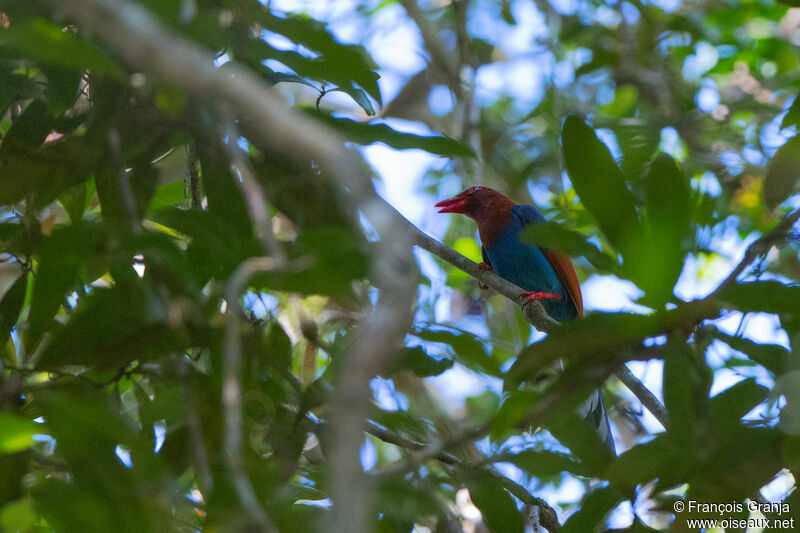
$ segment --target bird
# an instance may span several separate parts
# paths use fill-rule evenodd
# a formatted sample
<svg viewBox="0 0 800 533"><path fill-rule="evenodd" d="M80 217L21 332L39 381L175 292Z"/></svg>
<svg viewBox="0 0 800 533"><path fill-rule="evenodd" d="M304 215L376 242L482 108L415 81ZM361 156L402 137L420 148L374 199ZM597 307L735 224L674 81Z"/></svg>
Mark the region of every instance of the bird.
<svg viewBox="0 0 800 533"><path fill-rule="evenodd" d="M523 304L533 300L540 301L549 315L560 322L578 319L583 315L583 301L579 282L570 258L559 251L540 247L522 240L521 232L527 225L545 223L545 219L535 206L518 204L496 190L483 186L473 186L451 198L435 204L440 213L454 213L466 215L477 223L483 260L478 267L489 270L525 290L519 297L526 296ZM601 439L611 451L615 453L615 446L601 392L598 387L578 409L578 414L596 429Z"/></svg>

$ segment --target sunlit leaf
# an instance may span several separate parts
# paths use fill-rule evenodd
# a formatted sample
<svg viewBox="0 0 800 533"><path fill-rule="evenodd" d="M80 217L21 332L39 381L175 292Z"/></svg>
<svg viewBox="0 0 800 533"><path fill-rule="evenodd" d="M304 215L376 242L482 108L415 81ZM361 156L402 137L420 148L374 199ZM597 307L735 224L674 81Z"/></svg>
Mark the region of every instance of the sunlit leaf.
<svg viewBox="0 0 800 533"><path fill-rule="evenodd" d="M33 437L35 434L44 433L42 426L22 417L8 413L0 413L0 454L5 454L14 453L25 449L31 446L34 442Z"/></svg>
<svg viewBox="0 0 800 533"><path fill-rule="evenodd" d="M12 47L38 61L55 64L65 68L77 70L91 69L97 72L107 75L120 81L124 81L125 75L121 68L101 51L88 41L80 37L73 32L40 19L35 19L18 24L14 24L0 33L0 44Z"/></svg>

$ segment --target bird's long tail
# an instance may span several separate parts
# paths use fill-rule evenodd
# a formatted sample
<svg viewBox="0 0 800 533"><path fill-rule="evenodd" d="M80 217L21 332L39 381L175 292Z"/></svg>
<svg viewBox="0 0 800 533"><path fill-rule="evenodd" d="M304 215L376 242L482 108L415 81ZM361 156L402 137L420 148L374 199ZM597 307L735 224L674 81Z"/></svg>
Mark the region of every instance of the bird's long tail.
<svg viewBox="0 0 800 533"><path fill-rule="evenodd" d="M615 454L615 446L609 420L600 389L599 388L594 390L587 400L578 407L578 414L585 420L595 427L599 435L608 448Z"/></svg>

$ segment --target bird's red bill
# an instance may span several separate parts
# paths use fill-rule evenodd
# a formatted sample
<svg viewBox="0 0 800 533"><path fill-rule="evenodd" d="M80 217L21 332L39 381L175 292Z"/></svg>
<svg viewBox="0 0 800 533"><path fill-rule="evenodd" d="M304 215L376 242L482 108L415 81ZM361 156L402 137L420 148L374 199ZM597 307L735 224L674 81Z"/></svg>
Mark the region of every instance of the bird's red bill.
<svg viewBox="0 0 800 533"><path fill-rule="evenodd" d="M463 197L456 196L456 197L446 200L444 200L436 204L435 207L440 208L438 213L463 213L466 205L467 199Z"/></svg>

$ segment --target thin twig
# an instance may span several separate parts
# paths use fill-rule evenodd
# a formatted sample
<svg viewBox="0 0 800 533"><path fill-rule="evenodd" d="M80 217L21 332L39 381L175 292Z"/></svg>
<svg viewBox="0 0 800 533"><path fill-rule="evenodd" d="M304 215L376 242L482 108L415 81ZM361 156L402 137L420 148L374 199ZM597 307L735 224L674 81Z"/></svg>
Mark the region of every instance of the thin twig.
<svg viewBox="0 0 800 533"><path fill-rule="evenodd" d="M623 365L613 373L634 395L640 402L666 430L668 421L667 410L655 396L630 370L626 365Z"/></svg>
<svg viewBox="0 0 800 533"><path fill-rule="evenodd" d="M141 234L141 226L139 219L135 196L131 185L129 172L127 170L122 159L120 135L117 130L112 128L108 133L108 141L117 181L117 186L122 202L124 221L128 225L128 229L135 235Z"/></svg>
<svg viewBox="0 0 800 533"><path fill-rule="evenodd" d="M211 471L208 453L203 437L200 419L196 409L190 376L191 366L187 358L181 355L178 362L178 378L182 385L184 407L186 411L186 422L189 432L189 436L194 465L198 475L201 489L206 498L213 491L214 481Z"/></svg>
<svg viewBox="0 0 800 533"><path fill-rule="evenodd" d="M276 261L269 257L252 257L241 263L229 278L226 290L227 318L225 330L222 397L225 427L224 445L226 452L226 459L234 487L239 499L252 521L264 532L278 532L260 503L244 467L242 440L241 346L240 327L244 313L239 302L239 298L248 281L257 274L273 270Z"/></svg>
<svg viewBox="0 0 800 533"><path fill-rule="evenodd" d="M752 243L747 249L742 259L713 292L711 296L717 297L727 288L731 285L736 282L736 279L755 259L768 253L770 248L777 242L785 239L795 223L800 219L800 209L796 209L784 216L774 228Z"/></svg>
<svg viewBox="0 0 800 533"><path fill-rule="evenodd" d="M199 171L197 159L192 144L188 143L185 147L184 153L186 169L186 188L190 201L191 209L198 210L202 208L200 193L199 176Z"/></svg>
<svg viewBox="0 0 800 533"><path fill-rule="evenodd" d="M284 263L286 259L283 249L272 230L271 219L268 211L269 207L265 191L256 178L252 167L240 148L238 143L241 136L230 114L221 111L223 130L223 145L228 155L233 170L238 172L240 179L234 179L240 188L256 231L256 235L264 250L268 254L278 263Z"/></svg>
<svg viewBox="0 0 800 533"><path fill-rule="evenodd" d="M553 533L559 530L559 524L556 513L545 500L534 496L525 488L502 474L492 467L488 465L484 470L494 477L501 481L509 492L527 505L543 508L544 512L539 514L539 524ZM425 450L425 445L382 428L372 422L368 422L366 429L368 433L385 442L410 450L416 451ZM474 466L453 455L443 452L428 458L435 459L447 465ZM394 475L393 470L389 468L374 472L373 476L380 478Z"/></svg>

